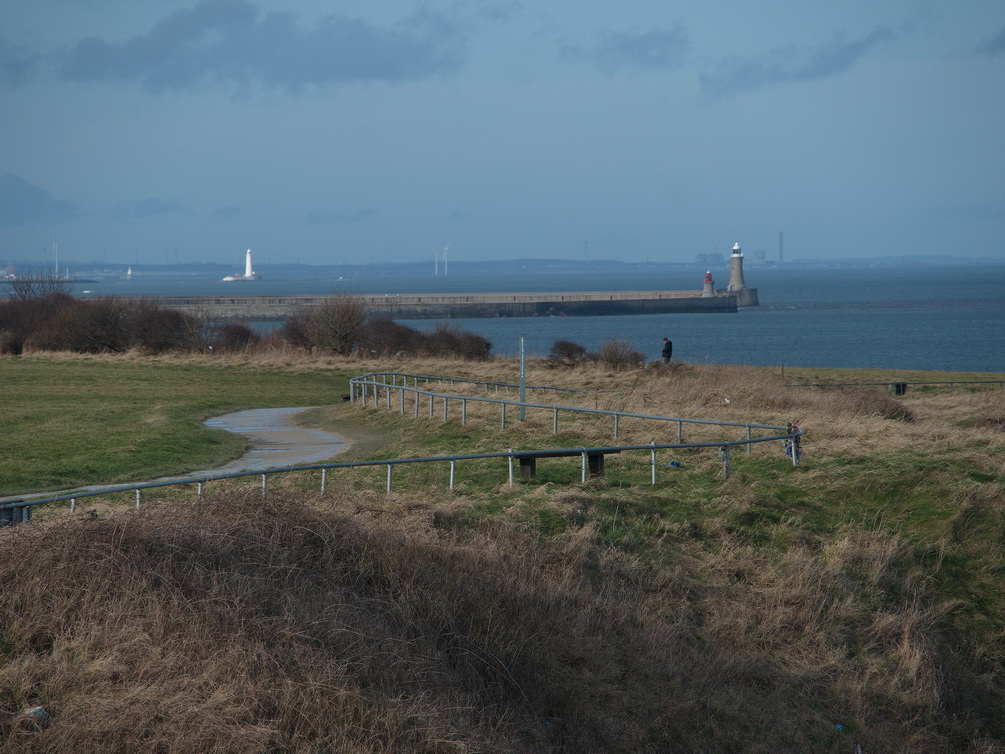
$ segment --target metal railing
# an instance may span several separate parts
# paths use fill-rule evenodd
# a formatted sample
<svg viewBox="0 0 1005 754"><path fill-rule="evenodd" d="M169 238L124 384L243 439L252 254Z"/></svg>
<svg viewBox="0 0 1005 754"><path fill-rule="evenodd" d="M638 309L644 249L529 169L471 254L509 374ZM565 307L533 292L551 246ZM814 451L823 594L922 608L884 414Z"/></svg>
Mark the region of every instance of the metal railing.
<svg viewBox="0 0 1005 754"><path fill-rule="evenodd" d="M364 408L370 399L375 406L380 402L380 392L384 393L386 408L392 409L392 394L397 392L399 413L405 414L406 394L413 395L412 407L414 418L419 417L421 397L428 399L428 417L434 417L434 400L441 399L442 421L448 421L450 402L460 405L460 420L463 427L467 424L467 407L469 402L493 404L500 406L500 430L507 427L507 407L539 409L552 412L552 434L558 434L560 412L598 415L611 417L613 422L613 438L618 439L621 419L626 418L677 423L677 444L683 443L683 425L688 424L745 428L747 441L753 440L752 430L787 431L788 427L748 422L737 422L671 417L605 409L595 409L571 406L452 394L418 388L418 379L426 380L427 386L434 378L395 372L375 372L350 379L350 399L353 403L360 401ZM470 380L455 380L470 384L515 387L506 383L482 382ZM448 377L443 382L453 382ZM409 380L413 382L411 386L407 384ZM568 392L585 392L566 390Z"/></svg>
<svg viewBox="0 0 1005 754"><path fill-rule="evenodd" d="M581 460L581 482L588 480L591 457L634 451L647 451L650 455L650 484L657 483L657 451L690 448L716 448L725 478L731 474L731 453L736 446L745 446L748 455L753 444L780 441L793 466L797 465L801 454L799 444L803 431L799 427L669 417L605 410L453 395L418 389L414 379L458 383L471 383L502 388L516 387L508 384L451 379L443 379L398 373L373 373L350 380L352 400L359 394L365 407L368 393L372 393L375 404L380 389L385 389L389 408L391 390L414 393L416 407L421 396L443 400L443 417L446 422L448 401L462 401L462 423L466 418L465 401L478 401L501 405L503 428L507 405L554 410L554 428L557 432L559 410L613 416L616 439L619 420L625 417L677 422L679 442L571 448L555 448L531 450L513 450L485 453L285 466L262 470L236 472L198 477L189 477L64 492L57 494L0 502L0 527L30 521L32 507L43 504L69 501L71 512L75 511L78 499L131 492L135 494L135 508L140 509L143 490L195 484L200 498L209 482L260 476L262 496L267 495L269 475L321 470L320 493L325 494L329 470L386 466L386 492L392 492L394 471L399 466L422 463L449 463L449 490L455 489L457 462L496 459L506 459L508 464L508 484L514 486L514 463L522 460L562 456L579 456ZM741 439L683 443L680 439L683 423L690 423L745 428L746 436ZM392 375L413 379L413 387L385 382ZM771 430L774 434L752 437L752 429ZM575 392L568 389L537 386L534 389Z"/></svg>

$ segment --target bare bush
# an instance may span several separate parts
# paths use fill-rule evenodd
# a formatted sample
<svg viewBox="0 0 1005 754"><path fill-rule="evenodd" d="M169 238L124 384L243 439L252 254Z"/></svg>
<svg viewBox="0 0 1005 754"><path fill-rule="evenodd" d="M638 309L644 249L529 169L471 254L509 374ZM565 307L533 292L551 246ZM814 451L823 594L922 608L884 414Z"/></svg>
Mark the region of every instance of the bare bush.
<svg viewBox="0 0 1005 754"><path fill-rule="evenodd" d="M80 300L63 293L54 293L33 298L13 299L0 303L0 332L4 332L4 350L16 353L18 349L41 350L64 350L85 353L120 352L136 347L159 353L174 350L191 350L198 347L201 335L201 325L196 318L178 311L164 308L151 301L108 298Z"/></svg>
<svg viewBox="0 0 1005 754"><path fill-rule="evenodd" d="M437 323L432 333L423 332L385 318L378 318L365 322L360 343L360 349L369 354L447 357L459 358L467 360L485 360L491 356L491 343L483 337L448 323Z"/></svg>
<svg viewBox="0 0 1005 754"><path fill-rule="evenodd" d="M204 332L204 340L209 349L218 352L242 351L259 343L261 339L249 326L239 323L219 323L208 326Z"/></svg>
<svg viewBox="0 0 1005 754"><path fill-rule="evenodd" d="M343 355L350 354L359 342L362 332L362 326L367 313L366 305L362 298L345 293L328 299L316 306L301 308L281 331L282 337L297 345L332 352Z"/></svg>
<svg viewBox="0 0 1005 754"><path fill-rule="evenodd" d="M45 271L20 277L11 281L9 285L11 297L21 300L25 300L43 298L57 294L69 295L72 288L72 281L58 276L50 271Z"/></svg>
<svg viewBox="0 0 1005 754"><path fill-rule="evenodd" d="M630 342L617 338L609 338L602 346L596 355L597 360L609 368L618 371L641 367L645 361L645 354L638 352Z"/></svg>
<svg viewBox="0 0 1005 754"><path fill-rule="evenodd" d="M587 355L587 349L583 346L574 342L560 339L555 341L552 345L548 357L549 365L560 366L574 366L583 362Z"/></svg>
<svg viewBox="0 0 1005 754"><path fill-rule="evenodd" d="M422 352L436 356L458 356L465 359L478 360L490 358L491 344L488 340L481 336L448 323L441 322L436 324L434 331L426 337Z"/></svg>
<svg viewBox="0 0 1005 754"><path fill-rule="evenodd" d="M423 334L413 328L403 325L385 317L380 317L367 321L360 347L369 353L383 355L408 354L416 354Z"/></svg>

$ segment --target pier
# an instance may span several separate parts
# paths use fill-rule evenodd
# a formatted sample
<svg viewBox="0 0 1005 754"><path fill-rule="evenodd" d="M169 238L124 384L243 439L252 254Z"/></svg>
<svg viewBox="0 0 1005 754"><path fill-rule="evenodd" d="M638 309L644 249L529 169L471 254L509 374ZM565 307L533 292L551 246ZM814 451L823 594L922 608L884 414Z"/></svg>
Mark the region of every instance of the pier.
<svg viewBox="0 0 1005 754"><path fill-rule="evenodd" d="M597 292L455 294L350 294L364 303L370 316L397 319L439 319L464 318L623 315L666 313L735 313L738 308L738 296L733 293L718 293L713 297L704 297L697 291ZM327 296L257 296L251 295L188 297L155 297L159 305L217 321L282 321L288 319L300 308L316 306L342 294Z"/></svg>

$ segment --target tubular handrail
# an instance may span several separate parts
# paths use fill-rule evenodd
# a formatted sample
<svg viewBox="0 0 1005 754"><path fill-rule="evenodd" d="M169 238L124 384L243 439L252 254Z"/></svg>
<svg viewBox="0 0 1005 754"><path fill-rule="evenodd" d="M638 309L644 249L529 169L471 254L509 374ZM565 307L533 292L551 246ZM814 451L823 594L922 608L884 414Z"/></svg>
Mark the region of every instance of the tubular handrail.
<svg viewBox="0 0 1005 754"><path fill-rule="evenodd" d="M804 430L796 428L794 433L737 440L693 443L655 443L627 445L526 450L513 450L468 454L456 454L444 456L418 457L284 466L261 470L254 470L105 487L67 492L49 496L0 503L0 510L36 505L125 492L136 492L139 507L139 491L180 485L197 484L201 487L210 482L257 476L265 477L270 474L320 470L347 469L360 467L391 466L433 462L454 462L468 460L537 458L553 453L580 454L586 455L619 453L623 451L642 450L649 451L690 448L728 448L756 443L791 440L802 435Z"/></svg>
<svg viewBox="0 0 1005 754"><path fill-rule="evenodd" d="M750 422L738 422L643 414L605 409L595 409L555 404L544 404L515 400L500 399L445 393L379 381L375 378L392 375L403 377L417 377L411 374L392 372L373 372L350 379L351 400L355 401L355 387L368 386L403 391L440 398L498 404L510 406L556 410L628 418L723 426L747 427L757 429L765 429L786 430L785 426L762 424ZM482 382L471 380L462 380L467 383L493 385L506 385L507 383ZM567 389L563 389L572 392L586 392ZM427 378L418 375L420 380Z"/></svg>

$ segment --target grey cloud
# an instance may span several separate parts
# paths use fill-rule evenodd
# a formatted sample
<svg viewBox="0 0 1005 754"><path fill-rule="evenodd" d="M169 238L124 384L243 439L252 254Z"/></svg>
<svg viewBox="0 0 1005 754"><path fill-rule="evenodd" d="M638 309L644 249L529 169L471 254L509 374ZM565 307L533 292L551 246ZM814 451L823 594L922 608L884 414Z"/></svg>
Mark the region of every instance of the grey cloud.
<svg viewBox="0 0 1005 754"><path fill-rule="evenodd" d="M318 212L314 212L308 215L304 223L309 226L322 225L334 225L359 222L373 217L376 213L372 208L365 208L352 215L343 215L338 213Z"/></svg>
<svg viewBox="0 0 1005 754"><path fill-rule="evenodd" d="M894 33L888 28L878 28L863 38L849 42L839 38L814 50L800 50L790 47L773 51L763 59L730 58L724 61L717 72L701 75L700 79L703 92L716 98L738 92L755 90L782 83L812 80L836 75L848 70L859 60L880 44L894 38Z"/></svg>
<svg viewBox="0 0 1005 754"><path fill-rule="evenodd" d="M5 84L9 86L18 86L25 83L39 66L40 58L29 53L23 48L14 44L0 35L0 84Z"/></svg>
<svg viewBox="0 0 1005 754"><path fill-rule="evenodd" d="M475 14L476 16L497 22L508 22L524 10L523 4L515 0L504 2L492 2L480 7L476 9Z"/></svg>
<svg viewBox="0 0 1005 754"><path fill-rule="evenodd" d="M0 226L19 226L34 222L53 222L72 217L76 212L74 205L68 201L55 199L49 191L35 186L19 176L10 173L0 176Z"/></svg>
<svg viewBox="0 0 1005 754"><path fill-rule="evenodd" d="M153 197L148 197L134 204L120 203L116 208L114 215L121 219L147 219L168 214L182 214L188 212L189 208L182 204Z"/></svg>
<svg viewBox="0 0 1005 754"><path fill-rule="evenodd" d="M1005 53L1005 27L993 37L977 46L976 51L982 54L993 55Z"/></svg>
<svg viewBox="0 0 1005 754"><path fill-rule="evenodd" d="M257 7L246 0L204 0L191 9L174 13L157 22L147 34L118 43L90 37L79 41L64 57L60 70L64 79L78 81L137 81L154 92L185 89L209 81L243 88L255 84L296 92L309 85L380 81L397 82L451 70L460 64L464 38L445 17L423 11L387 30L357 19L330 14L311 28L302 28L293 14L273 12L261 16Z"/></svg>
<svg viewBox="0 0 1005 754"><path fill-rule="evenodd" d="M678 21L670 30L656 28L646 32L606 32L598 36L597 41L589 47L569 46L562 51L564 56L591 60L604 70L610 72L624 68L679 68L683 62L683 54L689 43L688 37L682 25Z"/></svg>

